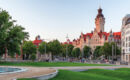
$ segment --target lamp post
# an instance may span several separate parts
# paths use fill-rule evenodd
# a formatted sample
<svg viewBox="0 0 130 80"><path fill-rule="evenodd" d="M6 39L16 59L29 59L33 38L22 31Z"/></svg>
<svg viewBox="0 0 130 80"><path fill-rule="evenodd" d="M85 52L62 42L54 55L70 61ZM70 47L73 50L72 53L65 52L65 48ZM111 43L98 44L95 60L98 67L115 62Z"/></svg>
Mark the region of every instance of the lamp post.
<svg viewBox="0 0 130 80"><path fill-rule="evenodd" d="M112 63L113 61L113 51L114 53L113 48L113 44L112 47Z"/></svg>
<svg viewBox="0 0 130 80"><path fill-rule="evenodd" d="M21 43L21 58L23 61L23 42L25 41L21 41L22 45Z"/></svg>
<svg viewBox="0 0 130 80"><path fill-rule="evenodd" d="M68 62L68 43L69 45L68 38L68 33L66 37L67 42L66 49L66 58Z"/></svg>
<svg viewBox="0 0 130 80"><path fill-rule="evenodd" d="M44 45L45 49L45 55L47 51L47 46L46 42L51 40L49 39L43 39L44 42L45 40L45 47ZM46 57L47 59L47 54ZM50 57L49 54L48 56Z"/></svg>
<svg viewBox="0 0 130 80"><path fill-rule="evenodd" d="M84 58L84 46L82 44L82 58Z"/></svg>
<svg viewBox="0 0 130 80"><path fill-rule="evenodd" d="M116 57L116 41L115 43L115 59Z"/></svg>

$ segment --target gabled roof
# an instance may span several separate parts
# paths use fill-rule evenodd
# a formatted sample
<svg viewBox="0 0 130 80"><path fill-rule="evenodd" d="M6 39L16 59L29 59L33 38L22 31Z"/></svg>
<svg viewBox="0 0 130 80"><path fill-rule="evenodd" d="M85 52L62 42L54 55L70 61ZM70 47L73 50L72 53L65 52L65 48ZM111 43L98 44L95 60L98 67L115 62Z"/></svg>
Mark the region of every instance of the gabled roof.
<svg viewBox="0 0 130 80"><path fill-rule="evenodd" d="M103 35L105 36L105 40L107 40L109 35L109 33L105 32L99 32L98 34L101 39Z"/></svg>

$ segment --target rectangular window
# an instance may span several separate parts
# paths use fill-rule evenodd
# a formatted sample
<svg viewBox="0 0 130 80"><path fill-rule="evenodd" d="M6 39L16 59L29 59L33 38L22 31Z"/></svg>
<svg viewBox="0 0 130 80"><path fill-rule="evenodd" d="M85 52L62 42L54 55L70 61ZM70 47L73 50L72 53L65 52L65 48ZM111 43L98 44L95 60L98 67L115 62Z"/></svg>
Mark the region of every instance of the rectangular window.
<svg viewBox="0 0 130 80"><path fill-rule="evenodd" d="M126 60L128 60L128 55L126 55Z"/></svg>

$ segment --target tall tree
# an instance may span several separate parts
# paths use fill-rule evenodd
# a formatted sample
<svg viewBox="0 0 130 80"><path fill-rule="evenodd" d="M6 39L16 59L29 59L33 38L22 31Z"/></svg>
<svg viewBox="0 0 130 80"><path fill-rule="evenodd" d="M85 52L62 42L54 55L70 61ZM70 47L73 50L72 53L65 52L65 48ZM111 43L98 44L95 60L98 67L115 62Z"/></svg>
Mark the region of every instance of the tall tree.
<svg viewBox="0 0 130 80"><path fill-rule="evenodd" d="M52 58L54 58L54 56L58 56L62 51L62 47L60 42L58 40L54 40L48 43L49 50L52 54Z"/></svg>
<svg viewBox="0 0 130 80"><path fill-rule="evenodd" d="M83 53L83 57L89 57L91 54L91 48L88 46L84 46L83 51L84 55Z"/></svg>
<svg viewBox="0 0 130 80"><path fill-rule="evenodd" d="M74 48L72 52L72 56L78 58L79 58L81 53L80 48Z"/></svg>
<svg viewBox="0 0 130 80"><path fill-rule="evenodd" d="M43 42L39 45L38 50L41 54L45 54L49 52L49 48L48 43L44 42Z"/></svg>
<svg viewBox="0 0 130 80"><path fill-rule="evenodd" d="M70 44L62 44L62 56L65 57L66 57L67 54L70 58L72 55L72 51L74 47L74 46Z"/></svg>
<svg viewBox="0 0 130 80"><path fill-rule="evenodd" d="M97 46L95 50L94 51L94 58L97 58L103 55L101 52L101 46Z"/></svg>
<svg viewBox="0 0 130 80"><path fill-rule="evenodd" d="M31 42L33 41L25 41L23 45L23 49L24 59L30 59L31 55L34 54L32 55L36 54L36 46Z"/></svg>
<svg viewBox="0 0 130 80"><path fill-rule="evenodd" d="M104 46L102 46L101 51L102 54L104 54L107 59L108 56L112 56L112 50L113 50L113 56L114 56L116 50L116 55L120 55L121 52L120 52L120 48L113 41L112 43L105 43ZM115 49L117 49L115 50ZM112 47L113 46L113 47ZM115 47L116 47L116 48ZM113 48L113 49L112 49Z"/></svg>
<svg viewBox="0 0 130 80"><path fill-rule="evenodd" d="M7 50L9 55L14 55L16 53L20 53L20 47L21 41L28 37L28 33L26 32L24 32L24 28L18 25L14 25L15 20L12 20L12 18L8 13L8 12L4 10L0 10L0 55L3 55L5 52L5 58L7 54Z"/></svg>

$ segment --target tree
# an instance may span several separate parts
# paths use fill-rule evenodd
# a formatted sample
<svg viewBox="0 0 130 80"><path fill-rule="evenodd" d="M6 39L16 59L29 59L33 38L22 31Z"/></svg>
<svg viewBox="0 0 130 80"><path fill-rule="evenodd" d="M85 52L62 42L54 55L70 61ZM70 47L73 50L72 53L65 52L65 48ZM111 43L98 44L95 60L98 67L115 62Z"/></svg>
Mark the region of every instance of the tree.
<svg viewBox="0 0 130 80"><path fill-rule="evenodd" d="M12 54L9 55L14 55L14 53L20 54L20 47L22 40L29 38L28 37L28 33L27 32L23 32L23 30L26 30L22 27L17 25L11 29L10 30L8 38L6 40L7 44L8 52Z"/></svg>
<svg viewBox="0 0 130 80"><path fill-rule="evenodd" d="M98 57L102 56L101 50L101 46L96 46L96 49L94 51L94 58L98 58Z"/></svg>
<svg viewBox="0 0 130 80"><path fill-rule="evenodd" d="M67 49L68 51L68 56L71 57L72 57L72 51L74 47L73 45L69 44Z"/></svg>
<svg viewBox="0 0 130 80"><path fill-rule="evenodd" d="M120 51L119 47L113 42L111 43L105 43L103 47L102 45L101 52L104 56L105 55L106 58L108 58L108 56L112 56L112 45L113 47L113 56L115 52L116 51L116 54L119 55L120 55L121 52ZM115 49L116 46L116 50Z"/></svg>
<svg viewBox="0 0 130 80"><path fill-rule="evenodd" d="M55 56L59 55L62 51L62 47L60 42L58 40L54 40L48 43L49 50L52 54L52 59L54 59L54 55Z"/></svg>
<svg viewBox="0 0 130 80"><path fill-rule="evenodd" d="M26 59L30 59L30 56L33 54L37 55L36 54L36 46L31 42L33 41L28 41L24 42L23 46L23 50L24 58Z"/></svg>
<svg viewBox="0 0 130 80"><path fill-rule="evenodd" d="M111 47L110 43L106 42L105 44L104 42L104 46L102 46L101 50L101 54L105 55L106 58L112 54L112 45Z"/></svg>
<svg viewBox="0 0 130 80"><path fill-rule="evenodd" d="M80 48L75 48L74 50L73 48L72 55L72 56L77 58L81 56L80 55L81 53Z"/></svg>
<svg viewBox="0 0 130 80"><path fill-rule="evenodd" d="M26 32L24 32L24 28L23 27L18 25L14 25L14 21L15 22L17 21L13 20L12 21L12 17L8 14L8 12L4 10L0 10L0 55L3 55L5 52L5 58L7 54L7 50L9 55L14 55L16 53L20 53L20 47L21 41L25 39L26 38L28 38L28 33Z"/></svg>
<svg viewBox="0 0 130 80"><path fill-rule="evenodd" d="M41 54L45 54L49 52L49 48L48 43L44 42L43 42L39 45L38 50Z"/></svg>
<svg viewBox="0 0 130 80"><path fill-rule="evenodd" d="M89 57L91 54L91 48L88 46L84 46L83 51L84 54L83 57Z"/></svg>
<svg viewBox="0 0 130 80"><path fill-rule="evenodd" d="M33 62L36 58L36 55L37 54L33 53L30 58Z"/></svg>
<svg viewBox="0 0 130 80"><path fill-rule="evenodd" d="M62 44L62 56L65 57L66 57L67 54L69 57L72 57L72 51L74 47L73 45L69 44Z"/></svg>

